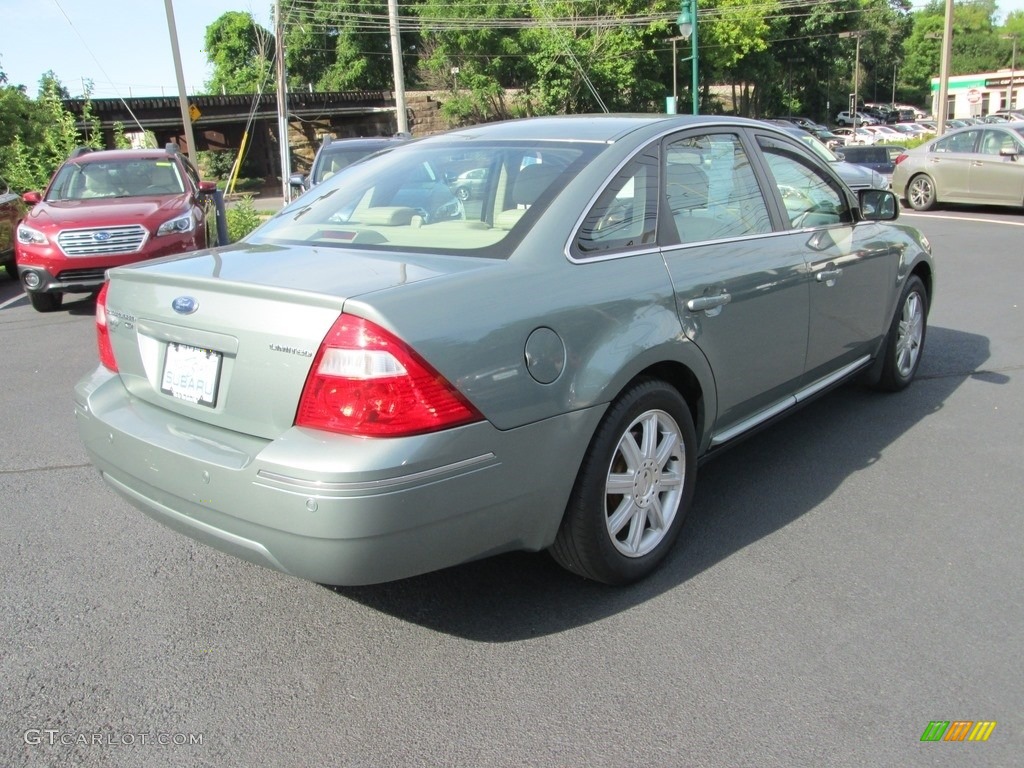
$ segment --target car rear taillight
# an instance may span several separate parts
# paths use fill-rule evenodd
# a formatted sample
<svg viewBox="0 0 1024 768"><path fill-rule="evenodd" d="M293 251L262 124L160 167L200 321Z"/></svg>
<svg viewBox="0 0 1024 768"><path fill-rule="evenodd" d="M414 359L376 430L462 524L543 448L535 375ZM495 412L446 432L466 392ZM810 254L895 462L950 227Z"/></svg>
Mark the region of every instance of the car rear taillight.
<svg viewBox="0 0 1024 768"><path fill-rule="evenodd" d="M482 416L459 392L408 346L392 334L367 320L342 313L325 337L314 359L302 393L295 421L295 425L360 436L395 437L432 432L480 420Z"/></svg>
<svg viewBox="0 0 1024 768"><path fill-rule="evenodd" d="M114 372L118 371L109 333L109 328L107 322L106 300L109 284L105 282L96 299L96 327L99 358L102 365Z"/></svg>
<svg viewBox="0 0 1024 768"><path fill-rule="evenodd" d="M897 165L909 157L906 153L900 153L894 160L894 165Z"/></svg>

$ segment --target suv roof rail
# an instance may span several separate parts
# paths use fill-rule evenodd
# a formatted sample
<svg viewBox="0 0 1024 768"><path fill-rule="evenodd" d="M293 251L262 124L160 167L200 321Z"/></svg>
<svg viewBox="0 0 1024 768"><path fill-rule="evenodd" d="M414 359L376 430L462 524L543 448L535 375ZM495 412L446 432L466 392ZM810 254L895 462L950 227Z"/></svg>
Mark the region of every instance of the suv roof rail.
<svg viewBox="0 0 1024 768"><path fill-rule="evenodd" d="M74 159L93 151L92 148L85 146L81 146L74 149L69 156L69 159Z"/></svg>

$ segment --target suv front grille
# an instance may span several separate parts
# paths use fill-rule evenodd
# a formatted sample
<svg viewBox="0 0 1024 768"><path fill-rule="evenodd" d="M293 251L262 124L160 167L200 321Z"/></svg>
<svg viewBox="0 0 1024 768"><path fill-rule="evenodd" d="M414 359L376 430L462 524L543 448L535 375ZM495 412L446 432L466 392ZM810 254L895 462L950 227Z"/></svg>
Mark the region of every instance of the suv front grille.
<svg viewBox="0 0 1024 768"><path fill-rule="evenodd" d="M85 256L96 256L139 252L146 240L149 232L140 225L130 225L128 226L100 227L62 231L58 236L57 241L61 249L68 257Z"/></svg>

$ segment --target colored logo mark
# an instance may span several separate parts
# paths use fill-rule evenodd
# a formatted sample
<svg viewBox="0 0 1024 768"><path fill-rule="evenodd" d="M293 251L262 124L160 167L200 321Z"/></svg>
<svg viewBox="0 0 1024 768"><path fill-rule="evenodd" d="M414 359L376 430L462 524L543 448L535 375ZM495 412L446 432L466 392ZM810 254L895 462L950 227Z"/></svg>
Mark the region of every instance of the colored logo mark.
<svg viewBox="0 0 1024 768"><path fill-rule="evenodd" d="M929 742L946 741L987 741L991 735L997 723L996 721L930 721L923 733L920 740Z"/></svg>

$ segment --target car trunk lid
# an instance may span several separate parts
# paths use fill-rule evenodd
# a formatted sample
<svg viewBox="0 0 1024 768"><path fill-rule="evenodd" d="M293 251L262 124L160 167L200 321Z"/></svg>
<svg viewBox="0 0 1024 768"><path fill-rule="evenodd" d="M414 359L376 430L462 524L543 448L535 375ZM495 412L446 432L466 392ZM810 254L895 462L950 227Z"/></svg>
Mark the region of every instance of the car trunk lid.
<svg viewBox="0 0 1024 768"><path fill-rule="evenodd" d="M460 268L456 259L442 259L442 268L408 263L408 257L319 249L259 245L199 253L186 258L163 260L112 271L106 302L107 323L119 373L125 387L140 400L227 429L269 439L291 427L310 366L322 340L351 297L435 277Z"/></svg>

